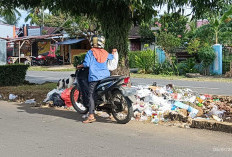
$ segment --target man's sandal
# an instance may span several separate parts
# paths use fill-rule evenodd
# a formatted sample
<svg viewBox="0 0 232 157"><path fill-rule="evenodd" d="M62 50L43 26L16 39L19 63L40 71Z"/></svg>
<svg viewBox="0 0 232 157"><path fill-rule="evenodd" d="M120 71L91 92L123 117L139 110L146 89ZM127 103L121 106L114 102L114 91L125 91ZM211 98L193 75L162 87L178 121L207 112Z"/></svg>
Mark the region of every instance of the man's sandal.
<svg viewBox="0 0 232 157"><path fill-rule="evenodd" d="M88 119L82 122L85 123L91 123L96 121L96 119L94 118L86 118Z"/></svg>

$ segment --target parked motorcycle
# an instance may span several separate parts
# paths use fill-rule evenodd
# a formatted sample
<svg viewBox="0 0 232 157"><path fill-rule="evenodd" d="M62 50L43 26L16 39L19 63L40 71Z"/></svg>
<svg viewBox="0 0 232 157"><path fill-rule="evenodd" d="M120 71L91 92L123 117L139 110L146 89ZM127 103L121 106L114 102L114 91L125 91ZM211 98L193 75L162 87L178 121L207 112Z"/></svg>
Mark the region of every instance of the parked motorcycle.
<svg viewBox="0 0 232 157"><path fill-rule="evenodd" d="M95 107L97 111L104 111L108 113L112 113L113 116L117 122L121 124L125 124L128 123L133 115L132 98L135 94L136 92L137 91L127 86L129 83L130 79L129 77L121 76L112 76L98 82L98 84L95 91L95 95L94 99L95 101ZM70 96L72 104L75 110L82 114L86 114L88 111L88 106L84 106L83 93L80 84L76 81L71 91ZM78 96L74 95L78 92L77 91L79 92ZM79 70L77 70L76 74L78 74ZM75 76L77 76L77 80L78 80L78 75Z"/></svg>
<svg viewBox="0 0 232 157"><path fill-rule="evenodd" d="M50 53L48 52L41 54L37 57L33 56L31 57L32 61L31 59L31 64L32 66L37 65L39 66L48 65L48 63L46 59L46 56Z"/></svg>
<svg viewBox="0 0 232 157"><path fill-rule="evenodd" d="M61 56L57 56L53 57L49 56L49 52L48 52L41 54L37 57L32 56L31 58L32 60L31 59L31 64L32 66L36 65L40 66L55 65L62 65L63 63L63 58Z"/></svg>

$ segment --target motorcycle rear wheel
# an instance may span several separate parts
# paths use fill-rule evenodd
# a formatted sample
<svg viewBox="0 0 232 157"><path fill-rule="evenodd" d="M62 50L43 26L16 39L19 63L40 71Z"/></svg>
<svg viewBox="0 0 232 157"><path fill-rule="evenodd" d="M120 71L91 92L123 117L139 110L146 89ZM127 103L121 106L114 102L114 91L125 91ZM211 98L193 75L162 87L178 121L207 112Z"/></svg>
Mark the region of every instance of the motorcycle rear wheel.
<svg viewBox="0 0 232 157"><path fill-rule="evenodd" d="M112 96L112 114L114 118L117 122L117 123L124 124L128 123L131 119L133 114L133 109L132 104L128 97L124 96L121 92L121 91L118 90L114 92Z"/></svg>

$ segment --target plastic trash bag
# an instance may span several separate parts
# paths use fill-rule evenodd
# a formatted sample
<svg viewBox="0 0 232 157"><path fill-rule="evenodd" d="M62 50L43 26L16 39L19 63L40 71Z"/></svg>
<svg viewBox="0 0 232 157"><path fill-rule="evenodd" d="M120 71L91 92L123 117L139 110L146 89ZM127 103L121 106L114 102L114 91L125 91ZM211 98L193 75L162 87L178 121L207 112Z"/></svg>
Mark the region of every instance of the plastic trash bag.
<svg viewBox="0 0 232 157"><path fill-rule="evenodd" d="M180 108L187 110L187 111L191 113L188 115L192 118L196 117L196 116L198 112L198 110L190 106L177 101L177 102L174 103L174 105Z"/></svg>
<svg viewBox="0 0 232 157"><path fill-rule="evenodd" d="M53 105L56 106L60 107L65 106L65 104L60 95L61 94L55 93L54 92L51 96L51 100L53 101Z"/></svg>
<svg viewBox="0 0 232 157"><path fill-rule="evenodd" d="M43 102L52 101L51 98L52 94L56 93L61 94L64 90L65 89L56 90L58 89L54 89L48 93L46 99L45 98Z"/></svg>
<svg viewBox="0 0 232 157"><path fill-rule="evenodd" d="M115 51L113 60L108 60L107 62L107 66L110 71L116 70L117 68L119 57L118 52L116 52Z"/></svg>
<svg viewBox="0 0 232 157"><path fill-rule="evenodd" d="M214 115L220 117L218 118L222 118L224 113L226 112L223 110L221 111L217 109L219 108L215 105L213 105L213 109L212 107L211 111L209 111L209 115Z"/></svg>
<svg viewBox="0 0 232 157"><path fill-rule="evenodd" d="M30 100L26 100L25 103L26 104L35 104L36 103L35 99L28 99Z"/></svg>
<svg viewBox="0 0 232 157"><path fill-rule="evenodd" d="M61 93L61 97L64 101L66 106L69 107L73 106L72 105L70 97L70 95L72 88L68 88L66 89ZM79 95L79 91L76 90L74 94L74 98L76 101Z"/></svg>
<svg viewBox="0 0 232 157"><path fill-rule="evenodd" d="M137 96L140 98L142 98L147 96L152 93L151 92L149 89L139 89L141 90L137 90Z"/></svg>
<svg viewBox="0 0 232 157"><path fill-rule="evenodd" d="M13 100L17 98L19 96L12 94L9 95L9 100Z"/></svg>

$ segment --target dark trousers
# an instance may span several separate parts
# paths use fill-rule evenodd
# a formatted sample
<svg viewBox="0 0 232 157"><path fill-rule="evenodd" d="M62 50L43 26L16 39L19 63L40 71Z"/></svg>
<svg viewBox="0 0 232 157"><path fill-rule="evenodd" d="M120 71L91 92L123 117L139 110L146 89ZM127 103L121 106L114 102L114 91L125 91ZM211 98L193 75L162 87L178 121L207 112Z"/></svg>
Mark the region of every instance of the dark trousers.
<svg viewBox="0 0 232 157"><path fill-rule="evenodd" d="M88 107L89 101L88 92L89 94L89 89L88 85L89 87L88 83L88 79L78 79L79 84L81 89L82 94L83 104L84 106Z"/></svg>
<svg viewBox="0 0 232 157"><path fill-rule="evenodd" d="M98 82L99 81L95 81L93 82L89 82L89 114L94 114L95 107L94 96L95 93L94 92L96 88L96 86Z"/></svg>

